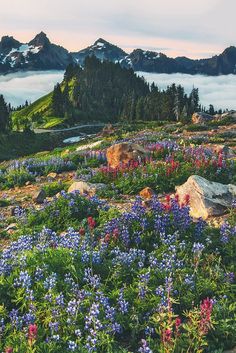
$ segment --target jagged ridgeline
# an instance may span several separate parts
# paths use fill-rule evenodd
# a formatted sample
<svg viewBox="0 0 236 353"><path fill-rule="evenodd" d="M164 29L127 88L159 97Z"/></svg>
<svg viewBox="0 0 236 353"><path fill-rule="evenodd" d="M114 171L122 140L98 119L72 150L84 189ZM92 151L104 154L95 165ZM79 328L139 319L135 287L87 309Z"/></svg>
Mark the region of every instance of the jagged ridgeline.
<svg viewBox="0 0 236 353"><path fill-rule="evenodd" d="M154 84L149 86L143 78L137 76L132 69L123 68L118 64L112 63L107 61L101 62L94 56L85 58L85 63L83 69L79 65L71 64L67 67L63 82L55 86L53 92L41 98L32 104L12 114L12 121L14 128L19 129L30 127L42 127L47 128L62 124L71 125L77 123L90 121L113 122L124 120L134 121L135 120L176 120L185 119L198 108L198 90L194 89L188 97L181 86L172 85L165 91L160 91Z"/></svg>

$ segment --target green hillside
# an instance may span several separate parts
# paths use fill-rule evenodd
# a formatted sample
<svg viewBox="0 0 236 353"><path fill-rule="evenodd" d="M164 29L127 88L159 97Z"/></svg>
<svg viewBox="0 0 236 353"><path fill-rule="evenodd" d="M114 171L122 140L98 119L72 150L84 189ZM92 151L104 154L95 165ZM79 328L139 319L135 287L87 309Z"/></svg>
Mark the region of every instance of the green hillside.
<svg viewBox="0 0 236 353"><path fill-rule="evenodd" d="M126 69L117 64L109 62L101 62L94 57L87 57L84 68L76 65L69 65L65 73L63 82L55 86L53 92L41 98L32 104L18 111L12 113L12 125L15 130L24 130L28 128L51 128L59 125L66 126L87 122L109 122L128 121L133 122L137 120L180 120L184 121L188 120L192 113L199 109L198 89L194 89L189 96L184 92L183 87L173 84L164 91L160 91L154 84L149 86L144 79L137 76L132 69Z"/></svg>

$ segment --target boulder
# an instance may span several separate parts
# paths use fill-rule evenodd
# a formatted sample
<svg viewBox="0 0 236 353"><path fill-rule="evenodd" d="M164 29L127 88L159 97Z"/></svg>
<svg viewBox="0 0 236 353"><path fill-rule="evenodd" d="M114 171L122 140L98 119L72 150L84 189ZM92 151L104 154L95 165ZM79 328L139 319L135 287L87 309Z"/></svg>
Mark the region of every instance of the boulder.
<svg viewBox="0 0 236 353"><path fill-rule="evenodd" d="M210 121L214 120L214 116L207 114L203 112L197 112L192 115L192 120L193 124L204 124Z"/></svg>
<svg viewBox="0 0 236 353"><path fill-rule="evenodd" d="M104 184L95 184L89 183L82 181L76 181L69 187L68 192L69 193L78 192L82 195L86 195L93 196L97 193L97 191L102 189L106 187L106 185Z"/></svg>
<svg viewBox="0 0 236 353"><path fill-rule="evenodd" d="M13 223L9 225L8 226L5 230L7 232L11 230L16 230L18 227L17 223Z"/></svg>
<svg viewBox="0 0 236 353"><path fill-rule="evenodd" d="M223 113L221 116L222 120L224 118L233 117L231 118L236 118L236 111L234 110L230 110L230 111Z"/></svg>
<svg viewBox="0 0 236 353"><path fill-rule="evenodd" d="M176 191L179 196L181 202L183 202L186 196L189 195L190 199L190 214L195 218L202 217L204 220L211 216L219 216L225 213L225 212L232 204L232 202L236 195L236 186L231 184L227 185L215 182L211 182L204 178L197 175L192 175L183 185L176 187Z"/></svg>
<svg viewBox="0 0 236 353"><path fill-rule="evenodd" d="M46 193L43 189L39 189L41 190L36 191L33 196L32 198L34 202L38 204L42 204L46 198Z"/></svg>
<svg viewBox="0 0 236 353"><path fill-rule="evenodd" d="M100 136L104 137L112 135L115 131L115 128L111 125L113 124L109 124L105 126L102 131L100 135Z"/></svg>
<svg viewBox="0 0 236 353"><path fill-rule="evenodd" d="M144 188L141 192L140 190L140 196L145 199L151 199L155 194L155 192L149 187Z"/></svg>
<svg viewBox="0 0 236 353"><path fill-rule="evenodd" d="M48 174L47 177L48 179L52 180L56 180L57 176L57 173L53 172L52 172Z"/></svg>
<svg viewBox="0 0 236 353"><path fill-rule="evenodd" d="M124 143L116 144L107 149L106 155L107 159L108 165L113 168L119 167L122 164L127 164L132 161L136 161L140 159L143 159L148 153L143 147L136 144L130 143L126 142L128 143Z"/></svg>

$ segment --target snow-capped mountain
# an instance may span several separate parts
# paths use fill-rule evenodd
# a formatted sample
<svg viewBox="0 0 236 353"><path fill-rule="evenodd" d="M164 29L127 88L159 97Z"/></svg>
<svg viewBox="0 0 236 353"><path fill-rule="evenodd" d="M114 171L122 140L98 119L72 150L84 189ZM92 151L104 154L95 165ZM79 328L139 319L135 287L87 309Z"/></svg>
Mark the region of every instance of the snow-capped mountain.
<svg viewBox="0 0 236 353"><path fill-rule="evenodd" d="M69 63L73 62L72 57L67 50L60 46L51 43L47 37L45 33L41 32L42 33L37 34L35 38L28 43L21 43L12 37L6 36L1 38L0 45L0 72L4 73L13 71L24 70L40 70L61 69L65 69Z"/></svg>
<svg viewBox="0 0 236 353"><path fill-rule="evenodd" d="M78 64L83 65L84 61L87 56L90 56L95 55L98 59L102 61L107 60L113 62L119 62L127 56L128 54L126 53L120 48L112 44L101 38L99 38L94 44L78 52L71 53L74 59Z"/></svg>
<svg viewBox="0 0 236 353"><path fill-rule="evenodd" d="M171 58L162 53L139 49L135 49L129 54L120 48L100 38L92 45L80 51L70 53L65 48L51 43L45 33L41 32L35 36L35 38L28 43L21 43L12 37L4 36L0 42L0 74L24 70L50 70L52 69L63 70L71 63L75 63L83 66L86 57L94 55L101 61L107 60L116 63L120 63L122 67L131 68L135 71L140 71L158 73L178 73L215 75L228 74L236 74L236 47L232 46L224 50L222 54L211 57L213 58L195 60L184 57Z"/></svg>
<svg viewBox="0 0 236 353"><path fill-rule="evenodd" d="M130 67L135 71L153 72L160 73L172 73L180 71L185 73L184 67L176 62L175 59L168 57L162 53L161 53L139 49L135 49L133 52L120 61L121 65L128 68Z"/></svg>

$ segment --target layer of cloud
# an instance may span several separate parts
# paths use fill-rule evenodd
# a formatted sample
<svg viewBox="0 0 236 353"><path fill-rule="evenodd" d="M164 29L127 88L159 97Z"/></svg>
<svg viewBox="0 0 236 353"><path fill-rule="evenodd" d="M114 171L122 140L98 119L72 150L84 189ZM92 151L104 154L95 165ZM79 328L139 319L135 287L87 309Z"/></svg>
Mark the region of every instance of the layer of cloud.
<svg viewBox="0 0 236 353"><path fill-rule="evenodd" d="M51 91L56 83L62 81L64 71L45 71L43 72L30 72L10 74L5 76L0 76L0 94L3 94L7 102L12 104L15 107L25 103L26 99L27 101L32 102Z"/></svg>
<svg viewBox="0 0 236 353"><path fill-rule="evenodd" d="M199 88L200 98L202 104L207 107L212 104L218 109L236 109L236 75L221 76L215 77L210 77L198 75L193 76L182 74L171 74L173 75L163 74L139 73L139 75L144 76L149 83L155 82L162 90L173 83L180 84L183 86L188 93L192 90L193 86ZM27 100L32 102L51 91L56 83L61 81L63 77L63 71L50 71L48 72L32 72L11 74L4 76L0 76L0 94L3 94L8 102L15 106L22 104Z"/></svg>
<svg viewBox="0 0 236 353"><path fill-rule="evenodd" d="M236 75L225 75L214 77L199 75L173 74L162 74L142 73L138 74L142 76L150 83L155 82L160 89L164 89L174 83L182 85L189 94L193 87L199 88L199 93L201 104L208 108L209 104L213 104L216 109L236 109Z"/></svg>

